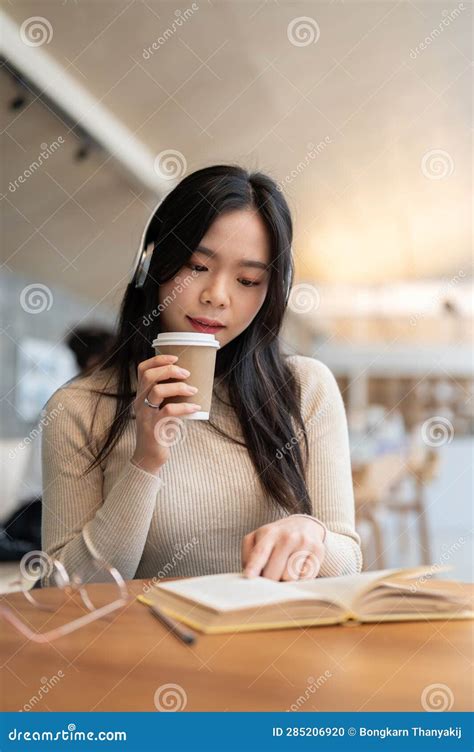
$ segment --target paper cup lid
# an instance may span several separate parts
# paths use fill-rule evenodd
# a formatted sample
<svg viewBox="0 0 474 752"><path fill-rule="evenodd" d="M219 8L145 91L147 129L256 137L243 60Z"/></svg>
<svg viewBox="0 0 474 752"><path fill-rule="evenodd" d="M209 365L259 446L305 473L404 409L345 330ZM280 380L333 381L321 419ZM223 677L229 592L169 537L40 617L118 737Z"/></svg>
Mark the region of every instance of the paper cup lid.
<svg viewBox="0 0 474 752"><path fill-rule="evenodd" d="M213 334L186 332L166 332L158 334L152 343L152 347L156 348L161 346L174 345L193 345L220 348L220 344Z"/></svg>

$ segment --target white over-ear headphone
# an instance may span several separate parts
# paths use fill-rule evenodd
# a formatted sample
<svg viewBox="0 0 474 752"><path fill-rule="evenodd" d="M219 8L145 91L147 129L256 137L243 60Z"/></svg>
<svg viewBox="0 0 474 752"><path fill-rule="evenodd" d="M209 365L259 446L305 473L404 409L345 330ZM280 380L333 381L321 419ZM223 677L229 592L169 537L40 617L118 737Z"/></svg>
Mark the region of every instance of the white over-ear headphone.
<svg viewBox="0 0 474 752"><path fill-rule="evenodd" d="M139 288L143 287L145 281L148 273L155 245L153 241L150 241L146 247L145 244L145 240L151 223L157 211L163 200L163 197L155 207L148 220L145 226L135 258L130 277L129 284L135 282L135 287Z"/></svg>

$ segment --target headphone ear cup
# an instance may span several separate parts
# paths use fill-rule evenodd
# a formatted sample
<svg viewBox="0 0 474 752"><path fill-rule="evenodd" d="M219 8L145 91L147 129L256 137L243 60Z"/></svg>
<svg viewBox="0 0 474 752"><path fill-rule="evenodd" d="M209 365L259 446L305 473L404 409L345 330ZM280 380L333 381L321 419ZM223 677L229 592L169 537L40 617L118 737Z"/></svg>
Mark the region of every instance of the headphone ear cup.
<svg viewBox="0 0 474 752"><path fill-rule="evenodd" d="M146 246L146 239L157 212L164 199L164 196L155 207L149 217L142 234L140 243L136 253L135 258L129 279L129 285L135 281L135 287L142 287L145 281L148 271L154 246L154 241L150 241Z"/></svg>
<svg viewBox="0 0 474 752"><path fill-rule="evenodd" d="M147 276L155 246L154 242L152 240L143 251L140 259L139 266L136 273L135 282L135 287L139 288L143 287Z"/></svg>
<svg viewBox="0 0 474 752"><path fill-rule="evenodd" d="M291 269L288 269L285 280L285 304L288 304L290 296L291 290L291 281L292 283L291 274Z"/></svg>

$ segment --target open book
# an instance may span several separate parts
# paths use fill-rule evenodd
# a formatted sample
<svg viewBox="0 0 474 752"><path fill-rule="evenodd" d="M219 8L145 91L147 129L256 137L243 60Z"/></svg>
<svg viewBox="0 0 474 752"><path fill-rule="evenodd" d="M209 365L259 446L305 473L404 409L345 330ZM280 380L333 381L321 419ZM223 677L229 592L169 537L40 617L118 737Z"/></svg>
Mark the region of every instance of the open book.
<svg viewBox="0 0 474 752"><path fill-rule="evenodd" d="M405 569L389 569L344 576L287 582L277 582L264 577L248 578L239 573L232 573L186 578L154 585L147 596L137 596L142 603L155 603L167 614L204 633L216 633L336 624L352 621L359 622L377 622L410 620L474 618L473 586L466 583L432 579L433 566Z"/></svg>

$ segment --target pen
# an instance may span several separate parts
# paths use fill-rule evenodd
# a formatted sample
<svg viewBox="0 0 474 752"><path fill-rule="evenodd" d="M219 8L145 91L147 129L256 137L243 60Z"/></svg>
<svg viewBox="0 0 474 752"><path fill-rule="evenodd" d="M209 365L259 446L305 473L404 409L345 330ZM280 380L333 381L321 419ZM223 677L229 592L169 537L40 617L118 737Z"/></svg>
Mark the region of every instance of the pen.
<svg viewBox="0 0 474 752"><path fill-rule="evenodd" d="M187 644L194 644L197 639L197 635L191 630L177 623L175 620L163 613L159 607L152 603L147 599L141 596L138 596L138 600L149 607L150 612L162 623L169 628L171 632L177 636L180 640Z"/></svg>

